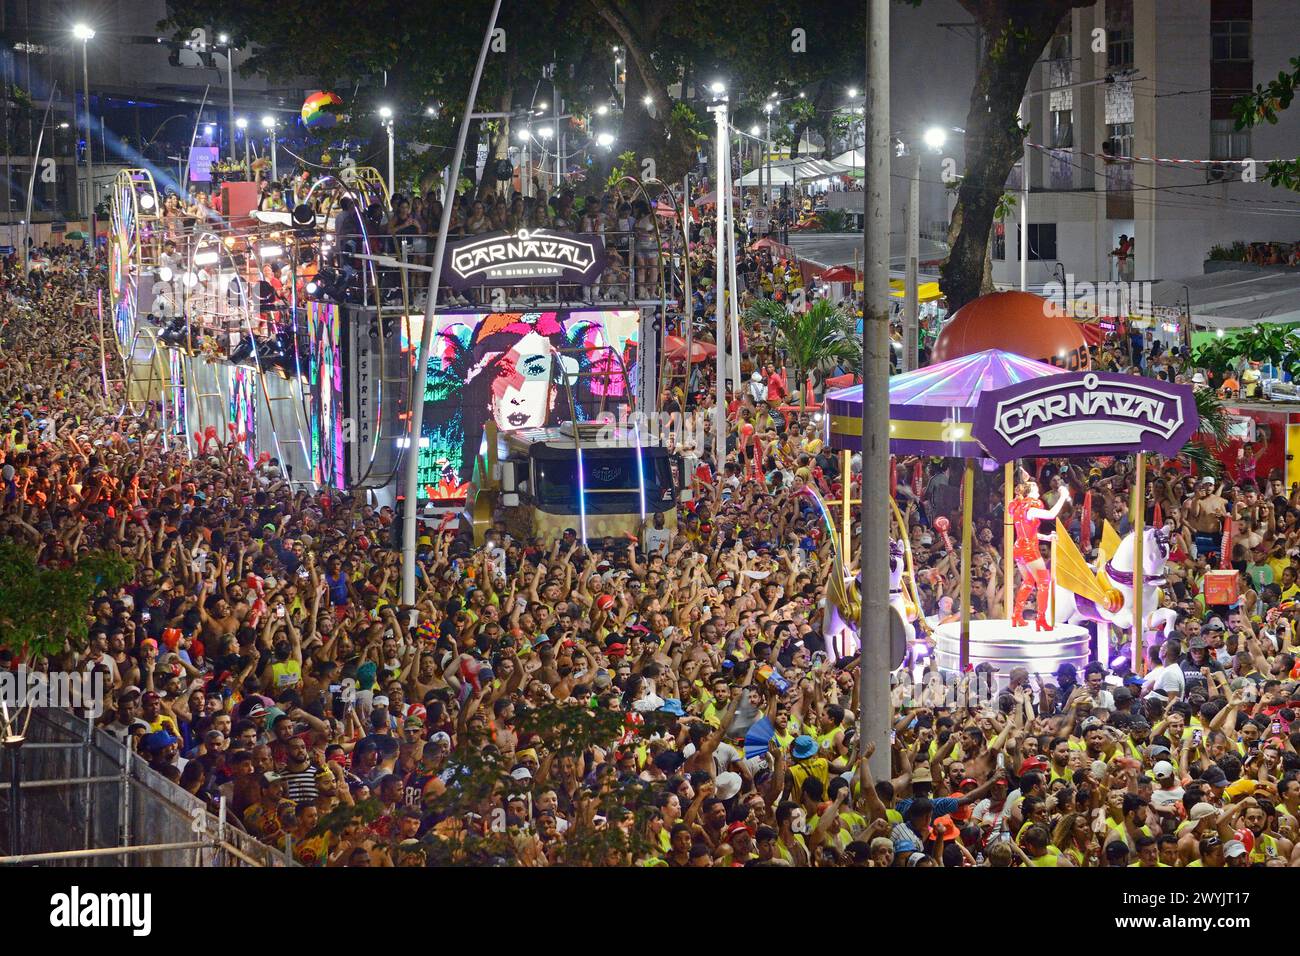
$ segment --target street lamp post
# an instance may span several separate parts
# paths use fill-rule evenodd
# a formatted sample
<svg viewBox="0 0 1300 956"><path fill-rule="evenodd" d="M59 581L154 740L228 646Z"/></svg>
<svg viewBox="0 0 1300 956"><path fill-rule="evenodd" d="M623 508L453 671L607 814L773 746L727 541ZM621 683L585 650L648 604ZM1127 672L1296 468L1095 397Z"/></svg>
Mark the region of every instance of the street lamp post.
<svg viewBox="0 0 1300 956"><path fill-rule="evenodd" d="M444 179L445 193L439 230L431 268L430 281L412 390L413 400L408 421L407 448L403 486L407 498L401 503L403 511L402 544L402 603L414 605L416 594L417 494L419 483L419 445L424 412L424 395L427 381L428 361L432 346L436 309L442 266L455 196L455 184L461 169L471 116L501 5L501 0L495 0L485 29L475 70L471 80L451 164Z"/></svg>
<svg viewBox="0 0 1300 956"><path fill-rule="evenodd" d="M722 90L714 89L715 94L720 96L719 101L708 109L715 114L717 132L715 145L716 167L715 197L717 213L715 219L715 290L716 394L714 416L714 439L715 471L720 475L725 461L726 417L726 317L727 311L725 294L726 272L723 249L724 245L722 231L725 227L723 187L724 181L725 148L728 138L728 108L726 98L721 96Z"/></svg>
<svg viewBox="0 0 1300 956"><path fill-rule="evenodd" d="M278 180L278 174L276 132L276 118L269 114L263 116L261 121L264 128L269 132L270 140L270 152L272 171L272 180Z"/></svg>
<svg viewBox="0 0 1300 956"><path fill-rule="evenodd" d="M94 29L85 24L79 23L73 27L74 37L81 40L83 45L83 81L85 112L85 153L87 185L86 190L88 222L91 246L93 250L96 236L94 177L92 150L92 138L90 107L90 91L88 75L88 42L96 36Z"/></svg>
<svg viewBox="0 0 1300 956"><path fill-rule="evenodd" d="M251 172L249 166L250 157L249 152L249 143L247 131L248 121L245 117L240 117L235 120L235 126L242 136L244 143L244 167L246 176L250 176Z"/></svg>
<svg viewBox="0 0 1300 956"><path fill-rule="evenodd" d="M384 106L379 109L379 114L384 124L387 135L387 147L388 173L387 182L390 198L394 192L395 177L394 172L394 165L395 150L393 110L389 106Z"/></svg>
<svg viewBox="0 0 1300 956"><path fill-rule="evenodd" d="M889 414L888 391L890 344L889 333L890 185L889 0L868 0L865 38L866 92L864 116L865 145L864 182L865 211L863 272L864 292L860 524L861 572L859 752L864 753L869 743L876 747L870 763L875 779L889 779L890 675L894 665L890 652L889 566Z"/></svg>
<svg viewBox="0 0 1300 956"><path fill-rule="evenodd" d="M230 141L229 155L232 163L236 161L236 137L235 130L237 123L234 111L233 86L233 57L234 49L227 34L221 34L218 41L225 46L228 65L228 101Z"/></svg>

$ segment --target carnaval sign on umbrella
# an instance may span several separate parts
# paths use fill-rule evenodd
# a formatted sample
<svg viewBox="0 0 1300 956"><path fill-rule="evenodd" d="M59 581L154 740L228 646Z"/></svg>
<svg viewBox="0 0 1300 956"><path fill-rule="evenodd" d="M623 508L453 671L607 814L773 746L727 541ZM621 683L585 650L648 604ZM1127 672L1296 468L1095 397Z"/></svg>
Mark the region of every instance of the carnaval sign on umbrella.
<svg viewBox="0 0 1300 956"><path fill-rule="evenodd" d="M1128 454L1147 451L1174 458L1200 425L1192 387L1116 373L1087 372L1060 375L1044 382L1026 382L989 392L981 397L975 418L974 437L999 461L1044 455L1079 454Z"/></svg>

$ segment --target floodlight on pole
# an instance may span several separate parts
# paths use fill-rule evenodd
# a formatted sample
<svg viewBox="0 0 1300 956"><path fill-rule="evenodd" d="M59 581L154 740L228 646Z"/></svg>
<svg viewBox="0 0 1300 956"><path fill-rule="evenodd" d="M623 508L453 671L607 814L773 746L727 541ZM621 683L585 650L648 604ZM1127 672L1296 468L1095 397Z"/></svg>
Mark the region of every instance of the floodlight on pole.
<svg viewBox="0 0 1300 956"><path fill-rule="evenodd" d="M849 98L856 98L858 95L858 91L855 87L851 87L847 90L847 94Z"/></svg>
<svg viewBox="0 0 1300 956"><path fill-rule="evenodd" d="M244 117L239 117L236 121L236 127L240 130L246 130L248 125L248 120Z"/></svg>
<svg viewBox="0 0 1300 956"><path fill-rule="evenodd" d="M726 87L724 83L720 81L715 81L710 85L710 89L713 94L719 96L726 92Z"/></svg>
<svg viewBox="0 0 1300 956"><path fill-rule="evenodd" d="M218 36L219 43L224 45L229 43L229 38L228 34L223 33Z"/></svg>
<svg viewBox="0 0 1300 956"><path fill-rule="evenodd" d="M92 248L96 238L95 217L95 201L93 155L93 138L91 124L91 100L88 67L88 42L95 37L95 30L85 23L79 23L73 26L73 36L83 42L82 56L85 112L85 140L87 217Z"/></svg>
<svg viewBox="0 0 1300 956"><path fill-rule="evenodd" d="M554 129L548 126L540 127L537 134L543 139L550 139L554 134Z"/></svg>
<svg viewBox="0 0 1300 956"><path fill-rule="evenodd" d="M947 139L947 134L945 130L940 127L933 126L926 129L923 134L923 142L929 149L936 150L942 149Z"/></svg>
<svg viewBox="0 0 1300 956"><path fill-rule="evenodd" d="M603 116L608 114L609 110L608 105L603 105L598 106L596 110L596 114Z"/></svg>
<svg viewBox="0 0 1300 956"><path fill-rule="evenodd" d="M381 106L378 111L380 117L385 120L391 119L393 115L393 112L391 108L387 106Z"/></svg>
<svg viewBox="0 0 1300 956"><path fill-rule="evenodd" d="M518 130L516 134L516 138L521 142L526 142L529 138L529 132L526 128Z"/></svg>
<svg viewBox="0 0 1300 956"><path fill-rule="evenodd" d="M606 132L601 132L596 138L598 145L608 148L614 143L616 138L613 134Z"/></svg>
<svg viewBox="0 0 1300 956"><path fill-rule="evenodd" d="M277 144L275 131L276 125L276 120L273 115L267 114L262 116L261 121L263 128L268 130L270 138L270 148L272 171L272 180L278 179Z"/></svg>

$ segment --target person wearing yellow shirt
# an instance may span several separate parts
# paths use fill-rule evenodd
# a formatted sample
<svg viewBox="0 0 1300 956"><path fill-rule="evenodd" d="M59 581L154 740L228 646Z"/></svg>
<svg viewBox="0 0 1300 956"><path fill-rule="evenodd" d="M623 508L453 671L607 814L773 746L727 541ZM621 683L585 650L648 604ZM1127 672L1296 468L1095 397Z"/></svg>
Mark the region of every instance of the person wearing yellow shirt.
<svg viewBox="0 0 1300 956"><path fill-rule="evenodd" d="M1028 860L1028 865L1034 867L1070 867L1074 865L1068 857L1061 854L1059 850L1050 844L1050 838L1047 828L1040 824L1033 824L1024 831L1019 841L1020 846Z"/></svg>
<svg viewBox="0 0 1300 956"><path fill-rule="evenodd" d="M1130 868L1168 868L1169 864L1159 861L1157 840L1149 834L1141 834L1135 838L1135 843L1138 860L1128 864Z"/></svg>

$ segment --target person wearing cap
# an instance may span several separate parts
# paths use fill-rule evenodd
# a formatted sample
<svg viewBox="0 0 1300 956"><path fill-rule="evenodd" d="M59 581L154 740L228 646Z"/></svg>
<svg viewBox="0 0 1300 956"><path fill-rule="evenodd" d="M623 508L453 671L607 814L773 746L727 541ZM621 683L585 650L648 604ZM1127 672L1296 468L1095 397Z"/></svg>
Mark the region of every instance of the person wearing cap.
<svg viewBox="0 0 1300 956"><path fill-rule="evenodd" d="M1222 852L1225 867L1250 867L1249 851L1243 842L1233 838L1222 845Z"/></svg>

